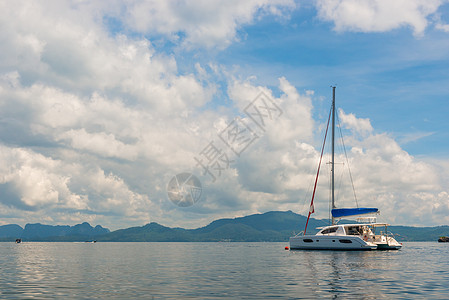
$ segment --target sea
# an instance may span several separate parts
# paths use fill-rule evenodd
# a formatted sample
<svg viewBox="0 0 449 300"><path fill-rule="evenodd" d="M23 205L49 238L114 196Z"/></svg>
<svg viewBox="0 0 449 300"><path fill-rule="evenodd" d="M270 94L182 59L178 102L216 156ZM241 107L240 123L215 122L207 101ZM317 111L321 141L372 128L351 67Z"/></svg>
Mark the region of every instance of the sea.
<svg viewBox="0 0 449 300"><path fill-rule="evenodd" d="M206 243L123 243L106 243L24 242L20 244L1 242L0 247L0 299L449 299L449 243L425 242L405 242L399 251L297 251L284 250L288 243L244 243L228 242Z"/></svg>

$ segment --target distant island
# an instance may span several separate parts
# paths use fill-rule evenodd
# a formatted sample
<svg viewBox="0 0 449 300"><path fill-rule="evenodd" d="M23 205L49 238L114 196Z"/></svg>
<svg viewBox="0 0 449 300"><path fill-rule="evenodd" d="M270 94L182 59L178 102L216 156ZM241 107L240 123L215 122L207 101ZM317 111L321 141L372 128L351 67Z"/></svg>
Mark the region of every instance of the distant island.
<svg viewBox="0 0 449 300"><path fill-rule="evenodd" d="M87 222L73 226L61 225L26 224L25 228L14 224L0 226L0 241L15 241L18 237L23 241L74 242L95 240L99 242L218 242L222 241L233 242L287 242L291 235L302 230L305 223L306 217L289 211L284 212L272 211L261 214L255 214L243 217L222 219L214 221L208 225L197 229L170 228L153 222L139 227L134 227L112 231L99 225L93 227ZM396 233L396 240L401 241L436 241L442 236L449 236L449 226L425 227L401 226L390 226L391 231ZM311 218L309 222L309 228L313 228L328 225L328 220L324 220Z"/></svg>
<svg viewBox="0 0 449 300"><path fill-rule="evenodd" d="M0 226L0 241L6 241L20 239L23 241L77 241L92 240L99 236L107 235L110 231L110 230L99 225L93 228L89 223L85 222L74 226L62 225L44 225L39 223L31 224L26 224L25 228L15 224L6 225Z"/></svg>

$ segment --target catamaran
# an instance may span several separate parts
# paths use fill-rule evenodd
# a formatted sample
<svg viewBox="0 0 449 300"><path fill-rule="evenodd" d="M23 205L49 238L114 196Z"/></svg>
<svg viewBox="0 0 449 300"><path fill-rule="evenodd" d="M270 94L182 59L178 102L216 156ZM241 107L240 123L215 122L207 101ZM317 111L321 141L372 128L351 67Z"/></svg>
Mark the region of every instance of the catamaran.
<svg viewBox="0 0 449 300"><path fill-rule="evenodd" d="M377 223L377 218L374 216L357 218L358 223L350 224L337 224L340 219L349 217L372 214L379 214L379 210L375 208L337 208L335 204L334 181L335 117L335 87L332 87L332 105L328 120L314 187L309 211L304 232L298 234L290 238L290 249L293 250L299 249L304 250L399 250L402 246L387 229L390 224L384 223ZM331 184L331 225L318 228L320 231L314 235L307 235L306 232L310 216L314 211L314 200L321 163L329 126L329 123L332 118ZM375 232L379 229L378 233Z"/></svg>

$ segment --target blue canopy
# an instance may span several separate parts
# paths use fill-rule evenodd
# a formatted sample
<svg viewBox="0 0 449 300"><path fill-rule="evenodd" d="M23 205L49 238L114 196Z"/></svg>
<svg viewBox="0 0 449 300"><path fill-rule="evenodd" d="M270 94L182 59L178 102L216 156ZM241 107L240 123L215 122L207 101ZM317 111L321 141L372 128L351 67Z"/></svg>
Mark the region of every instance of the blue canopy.
<svg viewBox="0 0 449 300"><path fill-rule="evenodd" d="M375 208L341 208L339 209L332 209L331 213L334 218L338 218L352 216L366 214L373 213L377 213L379 209Z"/></svg>

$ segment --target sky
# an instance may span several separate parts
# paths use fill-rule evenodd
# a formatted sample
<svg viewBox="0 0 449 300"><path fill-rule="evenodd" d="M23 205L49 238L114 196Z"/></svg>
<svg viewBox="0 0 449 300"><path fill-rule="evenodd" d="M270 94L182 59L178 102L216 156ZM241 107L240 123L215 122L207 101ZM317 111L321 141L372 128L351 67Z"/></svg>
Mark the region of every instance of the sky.
<svg viewBox="0 0 449 300"><path fill-rule="evenodd" d="M378 219L396 225L430 226L449 225L449 136L447 116L449 107L449 0L286 0L100 1L71 0L13 1L0 0L0 218L0 225L35 223L70 225L86 222L113 230L155 222L172 227L197 228L219 218L230 218L276 210L307 214L332 97L332 86L336 86L337 120L337 137L343 136L344 146L336 146L336 199L338 207L378 207L382 213ZM329 157L327 153L323 159L313 218L329 218ZM191 195L195 190L194 203L181 204L173 198ZM186 185L169 185L180 178L190 178ZM352 176L356 201L351 183Z"/></svg>

